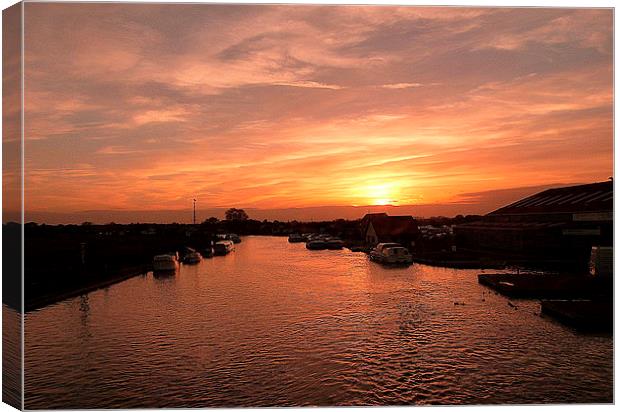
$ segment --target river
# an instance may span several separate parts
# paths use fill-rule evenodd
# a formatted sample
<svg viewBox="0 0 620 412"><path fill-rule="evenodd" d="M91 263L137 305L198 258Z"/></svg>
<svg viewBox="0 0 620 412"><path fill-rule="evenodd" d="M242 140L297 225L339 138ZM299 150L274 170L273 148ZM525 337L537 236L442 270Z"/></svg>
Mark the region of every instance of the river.
<svg viewBox="0 0 620 412"><path fill-rule="evenodd" d="M459 270L416 265L406 268L385 268L368 260L366 254L347 251L308 251L303 243L289 244L284 237L245 237L232 254L205 260L196 266L183 266L175 276L155 277L151 273L28 313L25 322L25 405L27 409L126 408L303 405L375 405L612 402L613 395L613 339L609 336L582 335L540 315L537 301L516 300L510 307L507 299L476 283L479 270Z"/></svg>

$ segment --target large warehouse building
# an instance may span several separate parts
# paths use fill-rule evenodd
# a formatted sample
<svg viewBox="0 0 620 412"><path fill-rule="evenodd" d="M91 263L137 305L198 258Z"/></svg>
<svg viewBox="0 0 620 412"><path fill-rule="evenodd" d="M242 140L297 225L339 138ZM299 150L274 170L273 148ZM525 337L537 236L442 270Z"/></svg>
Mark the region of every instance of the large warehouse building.
<svg viewBox="0 0 620 412"><path fill-rule="evenodd" d="M536 263L555 263L567 267L572 265L579 271L588 263L591 246L613 246L613 181L597 183L552 189L541 192L503 207L484 216L481 221L455 226L455 239L457 250L468 251L503 259Z"/></svg>

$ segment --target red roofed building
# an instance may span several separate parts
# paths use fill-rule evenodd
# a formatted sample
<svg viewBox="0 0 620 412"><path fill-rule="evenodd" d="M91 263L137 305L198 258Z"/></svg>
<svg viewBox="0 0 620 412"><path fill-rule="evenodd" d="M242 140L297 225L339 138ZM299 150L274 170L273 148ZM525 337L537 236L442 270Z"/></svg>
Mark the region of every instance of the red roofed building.
<svg viewBox="0 0 620 412"><path fill-rule="evenodd" d="M415 240L419 233L418 225L412 216L388 216L387 213L375 213L365 215L361 222L361 229L363 238L368 245L375 245L379 243L390 242L395 242L407 247L411 246L411 242Z"/></svg>

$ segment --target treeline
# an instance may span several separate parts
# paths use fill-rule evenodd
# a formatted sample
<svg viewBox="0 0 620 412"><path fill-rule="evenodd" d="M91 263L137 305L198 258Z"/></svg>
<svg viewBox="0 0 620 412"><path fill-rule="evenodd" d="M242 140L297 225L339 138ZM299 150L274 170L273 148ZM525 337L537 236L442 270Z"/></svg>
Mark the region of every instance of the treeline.
<svg viewBox="0 0 620 412"><path fill-rule="evenodd" d="M248 219L244 220L220 220L216 218L211 218L195 225L191 224L177 223L162 224L156 223L143 223L121 224L114 223L102 224L95 224L87 222L81 224L55 225L28 223L25 226L26 237L66 235L75 236L96 236L100 237L141 235L146 236L172 236L193 237L200 233L218 234L235 233L242 236L247 235L266 235L283 236L293 233L327 233L338 236L354 239L360 237L360 220L347 220L341 219L332 221L310 222L291 221L287 222Z"/></svg>
<svg viewBox="0 0 620 412"><path fill-rule="evenodd" d="M163 234L169 235L201 232L206 232L214 234L227 233L235 233L239 235L272 235L281 236L293 233L326 233L346 239L354 240L361 239L360 224L361 219L351 220L340 219L329 221L299 221L257 220L250 218L244 210L232 208L226 212L226 219L211 217L196 225L184 223L142 223L120 224L112 222L105 224L95 224L91 222L84 222L80 224L69 224L49 225L32 222L24 224L26 235L80 234L101 235L121 235L140 234L144 235ZM428 225L438 227L465 223L480 220L480 215L458 215L452 218L444 217L416 218L419 226Z"/></svg>

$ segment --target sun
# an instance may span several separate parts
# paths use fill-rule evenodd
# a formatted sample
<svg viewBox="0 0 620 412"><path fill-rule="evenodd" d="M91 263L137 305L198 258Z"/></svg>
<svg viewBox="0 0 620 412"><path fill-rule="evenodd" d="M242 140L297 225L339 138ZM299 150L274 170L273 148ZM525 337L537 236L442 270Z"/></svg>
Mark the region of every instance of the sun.
<svg viewBox="0 0 620 412"><path fill-rule="evenodd" d="M375 199L372 203L373 205L382 206L391 204L391 200L387 199Z"/></svg>
<svg viewBox="0 0 620 412"><path fill-rule="evenodd" d="M402 195L402 185L395 181L385 182L378 182L381 180L386 180L375 177L367 177L359 180L361 181L356 185L352 185L350 195L353 203L361 205L383 206L392 205L397 205L401 199Z"/></svg>
<svg viewBox="0 0 620 412"><path fill-rule="evenodd" d="M364 197L366 197L368 204L377 205L388 205L394 203L397 196L397 191L393 183L383 183L381 184L369 185L364 188L363 193Z"/></svg>

